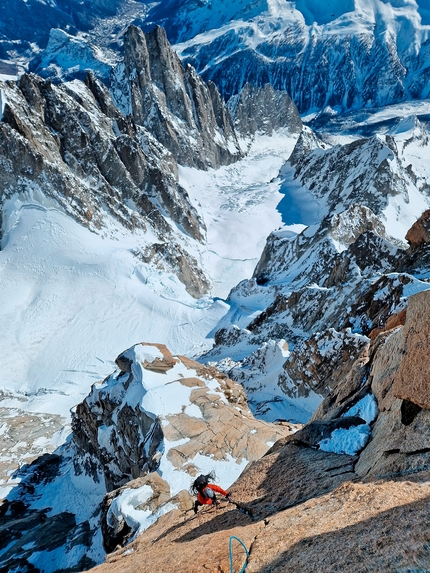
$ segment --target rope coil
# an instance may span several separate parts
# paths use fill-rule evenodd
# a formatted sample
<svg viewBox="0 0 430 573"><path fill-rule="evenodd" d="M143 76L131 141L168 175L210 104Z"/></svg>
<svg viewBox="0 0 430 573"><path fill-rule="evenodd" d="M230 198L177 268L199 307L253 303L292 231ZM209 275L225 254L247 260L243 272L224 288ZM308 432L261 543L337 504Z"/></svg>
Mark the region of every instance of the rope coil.
<svg viewBox="0 0 430 573"><path fill-rule="evenodd" d="M246 554L246 558L244 563L242 567L238 573L242 573L244 572L246 568L248 563L249 553L247 548L241 539L235 536L231 536L229 542L230 565L230 573L234 573L233 566L233 540L237 540L243 547L245 550Z"/></svg>

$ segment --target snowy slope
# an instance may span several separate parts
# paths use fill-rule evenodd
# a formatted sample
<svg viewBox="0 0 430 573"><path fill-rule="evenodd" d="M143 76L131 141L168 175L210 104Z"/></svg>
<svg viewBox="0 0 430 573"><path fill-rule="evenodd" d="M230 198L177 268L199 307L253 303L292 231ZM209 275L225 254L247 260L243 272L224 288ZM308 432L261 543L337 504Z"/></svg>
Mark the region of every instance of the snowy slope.
<svg viewBox="0 0 430 573"><path fill-rule="evenodd" d="M101 236L89 231L60 211L53 202L38 194L38 200L25 201L16 197L9 200L4 211L4 232L0 254L0 313L5 334L0 340L0 353L4 358L0 380L0 388L6 395L1 405L10 412L19 410L61 416L64 424L69 424L68 410L84 398L91 384L111 372L113 357L138 341L164 342L175 353L192 355L199 354L211 346L214 328L228 311L228 306L222 301L209 296L197 301L189 296L177 278L141 261L132 254L153 238L142 231L127 231L105 213L106 228ZM262 137L255 140L247 157L233 166L207 172L182 167L181 177L191 193L196 206L210 227L207 245L203 247L192 241L188 245L213 280L213 295L225 297L238 279L249 277L256 263L268 233L282 222L276 206L281 197L277 185L270 184L293 147L295 139L279 134L273 138ZM58 430L57 424L45 433L49 435Z"/></svg>
<svg viewBox="0 0 430 573"><path fill-rule="evenodd" d="M308 399L306 385L317 379L327 355L316 357L311 341L316 332L329 333L332 327L342 332L333 337L344 353L350 339L348 327L352 327L358 342L374 328L380 328L388 317L404 309L411 294L428 288L429 272L424 260L416 277L396 272L403 257L408 260L406 232L429 206L430 173L428 165L429 133L424 124L409 114L416 106L403 104L377 111L373 114L348 114L343 123L335 119L333 132L328 121L320 138L305 127L289 160L281 169L278 181L284 198L278 206L285 224L271 234L252 278L241 282L229 295L230 310L218 325L214 348L200 358L205 362L212 361L233 379L241 382L247 390L253 411L267 419L283 418L306 421L326 392L323 384L312 391ZM367 130L372 137L360 137L361 130ZM284 350L285 340L292 350L292 355ZM428 103L420 102L421 111L426 111ZM315 373L308 364L320 364ZM381 134L381 120L386 122ZM348 349L354 357L358 351ZM308 339L303 348L299 342ZM335 130L342 126L340 136Z"/></svg>
<svg viewBox="0 0 430 573"><path fill-rule="evenodd" d="M217 297L226 298L232 287L241 280L247 278L252 274L265 243L268 233L282 224L281 215L277 207L282 197L279 192L279 182L275 179L281 167L291 154L298 136L292 135L286 130L280 130L271 137L261 136L251 142L245 159L230 166L205 172L185 167L180 167L180 183L187 191L203 218L207 229L207 243L201 254L202 264L212 282L212 294ZM241 144L246 147L247 141Z"/></svg>

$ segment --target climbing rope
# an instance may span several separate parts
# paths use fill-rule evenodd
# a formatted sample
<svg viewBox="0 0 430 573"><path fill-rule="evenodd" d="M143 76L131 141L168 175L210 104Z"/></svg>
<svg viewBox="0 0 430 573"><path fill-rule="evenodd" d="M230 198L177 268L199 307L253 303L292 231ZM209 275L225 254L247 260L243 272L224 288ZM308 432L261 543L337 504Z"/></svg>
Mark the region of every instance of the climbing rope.
<svg viewBox="0 0 430 573"><path fill-rule="evenodd" d="M243 573L245 570L247 566L249 555L248 549L247 548L241 539L235 536L231 536L229 542L230 565L230 573L234 573L233 566L233 541L234 539L238 541L243 547L245 550L246 554L246 558L244 563L242 567L238 573Z"/></svg>

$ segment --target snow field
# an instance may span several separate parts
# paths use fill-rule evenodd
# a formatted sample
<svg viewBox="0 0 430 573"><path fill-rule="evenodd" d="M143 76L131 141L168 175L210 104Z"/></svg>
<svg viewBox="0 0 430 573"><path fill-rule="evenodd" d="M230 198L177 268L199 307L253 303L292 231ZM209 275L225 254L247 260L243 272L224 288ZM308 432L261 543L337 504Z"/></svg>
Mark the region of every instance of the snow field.
<svg viewBox="0 0 430 573"><path fill-rule="evenodd" d="M277 207L282 198L277 178L279 171L293 150L297 137L292 135L286 130L280 130L272 136L258 136L251 142L245 158L235 164L206 172L186 167L179 167L180 183L187 191L192 201L203 218L207 228L207 241L203 249L199 249L203 267L212 281L212 296L226 298L232 287L242 280L251 276L263 249L268 235L282 224L282 219Z"/></svg>

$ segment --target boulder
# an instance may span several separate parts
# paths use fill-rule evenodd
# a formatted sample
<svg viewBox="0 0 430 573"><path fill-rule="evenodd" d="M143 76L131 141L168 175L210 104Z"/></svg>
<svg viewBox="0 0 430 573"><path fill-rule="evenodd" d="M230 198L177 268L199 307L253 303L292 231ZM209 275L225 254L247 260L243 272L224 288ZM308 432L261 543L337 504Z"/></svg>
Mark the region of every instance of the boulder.
<svg viewBox="0 0 430 573"><path fill-rule="evenodd" d="M426 210L416 222L412 226L408 231L405 237L408 242L410 246L411 250L416 250L421 246L430 242L430 210Z"/></svg>

